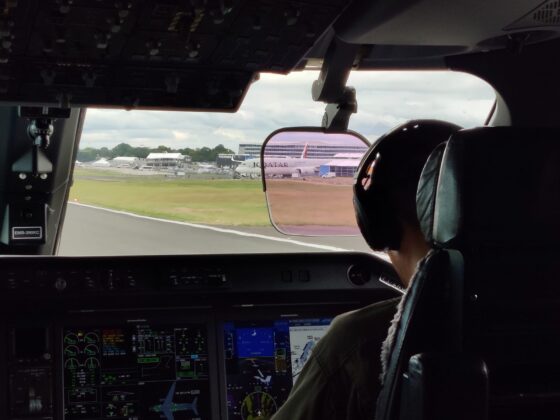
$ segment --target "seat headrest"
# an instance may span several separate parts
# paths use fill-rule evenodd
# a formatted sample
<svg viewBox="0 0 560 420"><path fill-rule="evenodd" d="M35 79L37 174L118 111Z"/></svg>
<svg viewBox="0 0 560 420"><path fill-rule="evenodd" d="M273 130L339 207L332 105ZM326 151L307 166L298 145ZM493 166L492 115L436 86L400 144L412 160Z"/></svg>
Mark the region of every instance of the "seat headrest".
<svg viewBox="0 0 560 420"><path fill-rule="evenodd" d="M433 239L433 217L437 186L439 179L439 173L442 159L448 141L442 143L433 150L426 162L422 171L419 181L416 200L417 204L417 216L423 233L427 241L432 243Z"/></svg>
<svg viewBox="0 0 560 420"><path fill-rule="evenodd" d="M515 127L485 127L459 131L450 138L444 150L437 148L426 164L420 180L417 198L417 211L425 237L432 244L440 247L457 249L482 243L525 242L539 243L557 242L560 236L560 129Z"/></svg>

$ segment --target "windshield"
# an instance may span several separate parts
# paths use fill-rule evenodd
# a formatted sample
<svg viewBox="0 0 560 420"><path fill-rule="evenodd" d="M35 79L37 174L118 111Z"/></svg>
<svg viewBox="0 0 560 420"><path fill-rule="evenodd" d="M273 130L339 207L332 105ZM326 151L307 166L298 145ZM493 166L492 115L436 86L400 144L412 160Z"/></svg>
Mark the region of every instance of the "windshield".
<svg viewBox="0 0 560 420"><path fill-rule="evenodd" d="M318 76L318 72L299 72L287 76L264 74L250 89L239 111L233 114L88 109L73 179L58 255L117 255L345 251L370 251L362 237L291 237L277 233L270 223L261 181L257 176L236 176L235 168L245 160L258 157L262 143L270 132L286 126L320 126L325 104L311 101L311 84ZM459 72L353 72L347 84L357 89L358 113L351 117L349 128L362 134L371 142L396 125L411 119L432 118L453 122L466 128L484 124L495 98L494 89L479 79Z"/></svg>

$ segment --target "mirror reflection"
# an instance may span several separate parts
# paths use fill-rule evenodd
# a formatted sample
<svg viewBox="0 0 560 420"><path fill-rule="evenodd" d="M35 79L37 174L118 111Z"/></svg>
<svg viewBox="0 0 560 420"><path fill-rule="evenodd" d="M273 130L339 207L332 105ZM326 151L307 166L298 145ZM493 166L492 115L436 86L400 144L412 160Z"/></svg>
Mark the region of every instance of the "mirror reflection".
<svg viewBox="0 0 560 420"><path fill-rule="evenodd" d="M354 177L362 157L369 148L366 140L353 133L326 133L317 129L299 130L288 130L276 132L268 141L262 149L267 200L271 220L278 230L286 234L315 236L358 235L359 231L356 223L352 201L352 188ZM241 163L236 170L239 176L251 177L256 173L261 174L261 160L253 159Z"/></svg>

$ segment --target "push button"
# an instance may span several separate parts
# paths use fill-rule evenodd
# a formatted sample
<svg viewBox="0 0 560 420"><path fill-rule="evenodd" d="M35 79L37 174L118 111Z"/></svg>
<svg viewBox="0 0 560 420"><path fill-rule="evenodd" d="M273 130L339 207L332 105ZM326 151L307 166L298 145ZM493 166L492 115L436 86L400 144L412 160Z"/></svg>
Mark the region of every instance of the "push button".
<svg viewBox="0 0 560 420"><path fill-rule="evenodd" d="M298 273L298 281L301 282L306 283L310 282L310 274L308 270L300 270Z"/></svg>
<svg viewBox="0 0 560 420"><path fill-rule="evenodd" d="M281 281L285 283L291 283L293 282L293 278L292 271L288 270L285 270L281 272Z"/></svg>

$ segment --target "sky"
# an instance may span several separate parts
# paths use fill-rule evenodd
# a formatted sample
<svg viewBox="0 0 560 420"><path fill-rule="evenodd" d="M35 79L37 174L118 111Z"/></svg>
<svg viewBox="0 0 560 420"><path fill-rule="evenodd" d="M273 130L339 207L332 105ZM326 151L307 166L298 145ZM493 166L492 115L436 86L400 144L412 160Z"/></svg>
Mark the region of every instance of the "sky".
<svg viewBox="0 0 560 420"><path fill-rule="evenodd" d="M314 102L311 97L311 85L318 76L316 70L282 75L264 74L250 88L238 113L101 110L103 109L88 109L80 147L113 147L121 142L136 146L156 147L162 144L175 149L186 148L212 147L221 144L237 152L239 143L262 143L269 133L279 128L291 126L320 126L325 104ZM448 71L371 71L352 73L347 84L357 89L358 112L351 117L349 128L359 132L372 141L396 125L411 119L424 118L442 119L467 127L483 124L495 97L493 89L486 83L471 75Z"/></svg>

